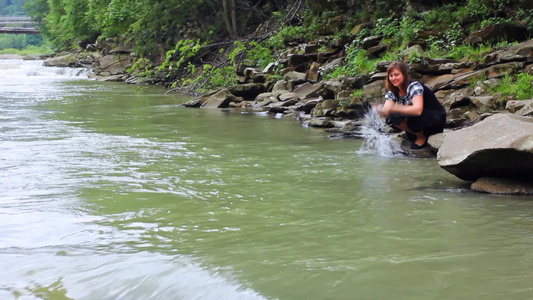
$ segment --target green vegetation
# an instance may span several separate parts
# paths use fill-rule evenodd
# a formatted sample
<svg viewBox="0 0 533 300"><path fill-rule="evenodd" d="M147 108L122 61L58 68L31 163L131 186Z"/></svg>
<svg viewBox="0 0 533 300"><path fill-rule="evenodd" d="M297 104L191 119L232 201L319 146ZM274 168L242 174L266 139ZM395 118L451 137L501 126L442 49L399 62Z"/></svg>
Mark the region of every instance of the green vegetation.
<svg viewBox="0 0 533 300"><path fill-rule="evenodd" d="M533 37L533 12L523 0L442 0L438 5L433 1L388 0L347 2L343 1L297 0L167 0L27 0L25 8L34 20L41 22L43 35L58 50L75 50L81 41L90 43L107 38L112 38L133 45L137 63L128 71L141 76L150 77L162 73L167 74L169 86L186 88L192 91L205 91L236 82L233 66L241 62L254 63L256 68L263 68L273 61L282 53L293 47L290 53L302 53L303 49L295 49L298 44L311 41L317 42L324 51L337 41L347 39L352 42L348 48L343 50L345 64L323 72L324 78L333 78L345 75L353 76L375 71L377 62L400 59L407 55L403 52L413 43L423 45L424 52L410 52L406 58L410 63L425 63L428 58L446 57L459 61L479 61L496 45L462 45L463 41L471 32L492 24L514 23L524 26L529 35ZM386 51L370 56L363 48L363 41L369 36L382 36ZM372 24L364 27L354 37L351 32L356 24Z"/></svg>
<svg viewBox="0 0 533 300"><path fill-rule="evenodd" d="M505 96L509 95L513 95L518 100L533 99L533 75L525 73L520 73L514 76L509 75L505 75L502 79L502 83L491 90L491 91L496 93L500 93Z"/></svg>
<svg viewBox="0 0 533 300"><path fill-rule="evenodd" d="M0 50L0 54L5 54L26 55L41 55L52 54L53 50L47 46L35 46L31 45L24 48L25 49L20 49L8 48Z"/></svg>

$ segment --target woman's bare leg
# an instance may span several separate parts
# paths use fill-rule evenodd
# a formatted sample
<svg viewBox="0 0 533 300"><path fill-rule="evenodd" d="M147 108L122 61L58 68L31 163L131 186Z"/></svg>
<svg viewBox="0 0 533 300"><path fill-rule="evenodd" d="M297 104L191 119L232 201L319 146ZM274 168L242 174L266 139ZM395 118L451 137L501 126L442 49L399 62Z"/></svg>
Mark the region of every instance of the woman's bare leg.
<svg viewBox="0 0 533 300"><path fill-rule="evenodd" d="M398 125L394 125L400 129L412 134L416 136L415 144L416 144L419 146L421 146L425 144L427 140L427 139L423 133L423 131L418 132L414 132L409 129L407 125L407 121L405 120Z"/></svg>

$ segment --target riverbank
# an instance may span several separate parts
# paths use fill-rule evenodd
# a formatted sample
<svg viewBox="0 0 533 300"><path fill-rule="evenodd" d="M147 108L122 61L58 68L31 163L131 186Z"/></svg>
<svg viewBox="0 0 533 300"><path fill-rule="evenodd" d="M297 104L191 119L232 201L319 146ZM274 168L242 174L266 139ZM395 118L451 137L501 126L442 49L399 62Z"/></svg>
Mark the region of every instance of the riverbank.
<svg viewBox="0 0 533 300"><path fill-rule="evenodd" d="M483 147L478 144L467 147L467 143L460 143L445 156L457 158L442 160L438 154L437 159L442 167L456 174L467 173L468 169L475 168L487 170L465 180L473 180L490 177L516 178L517 174L528 177L533 164L533 147L526 142L533 138L533 130L528 126L533 112L533 100L515 100L514 95L495 92L496 88L505 85L509 73L530 74L533 69L533 39L518 44L495 48L478 61L455 61L448 59L430 59L416 63L410 62L414 54L423 55L423 51L417 45L406 50L404 60L409 64L412 75L432 89L447 110L447 131L451 132L470 127L491 117L502 113L511 114L520 119L515 128L508 133L514 138L507 144L493 144ZM382 102L385 91L384 81L386 68L390 62L384 61L377 64L375 72L354 76L341 76L329 79L323 77L321 70L343 62L343 58L335 58L326 64L320 63L321 59L333 58L331 52L317 52L317 45L307 44L297 46L304 49L304 53L285 54L269 67L261 69L241 63L234 67L240 83L195 98L184 104L185 107L211 109L239 108L278 115L282 117L292 117L302 121L306 126L322 128L332 137L351 138L360 138L360 124L371 102ZM90 66L94 71L94 79L105 81L116 81L139 84L164 84L165 71L156 76L147 77L128 71L134 61L131 53L119 45L98 53L67 54L47 59L44 65L63 66ZM475 133L487 140L494 140L494 131L500 124L481 126L482 132ZM440 152L445 133L430 138L429 142L435 153ZM533 193L527 178L525 188L515 189L500 189L501 193ZM509 173L501 170L508 170L510 165L519 171ZM515 136L510 133L523 132ZM493 188L484 191L495 192ZM276 74L284 74L276 79ZM477 161L473 166L471 160Z"/></svg>

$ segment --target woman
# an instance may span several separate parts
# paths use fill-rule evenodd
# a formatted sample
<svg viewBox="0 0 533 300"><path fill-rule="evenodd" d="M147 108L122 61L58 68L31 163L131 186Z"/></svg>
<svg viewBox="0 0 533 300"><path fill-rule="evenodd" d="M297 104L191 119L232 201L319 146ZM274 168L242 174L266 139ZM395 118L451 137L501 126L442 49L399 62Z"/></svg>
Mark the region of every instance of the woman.
<svg viewBox="0 0 533 300"><path fill-rule="evenodd" d="M420 149L426 147L429 136L438 133L443 132L446 120L446 112L444 108L429 88L417 81L411 80L405 63L399 62L392 62L387 69L387 76L386 87L388 91L385 96L386 100L382 108L378 109L380 115L387 118L387 124L405 131L408 138L411 142L410 149Z"/></svg>

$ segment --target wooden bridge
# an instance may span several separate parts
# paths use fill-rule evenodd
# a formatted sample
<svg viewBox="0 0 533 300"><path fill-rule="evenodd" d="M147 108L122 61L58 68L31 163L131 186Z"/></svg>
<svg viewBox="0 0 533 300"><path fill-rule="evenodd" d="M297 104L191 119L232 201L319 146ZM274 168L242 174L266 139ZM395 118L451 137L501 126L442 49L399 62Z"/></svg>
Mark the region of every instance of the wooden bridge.
<svg viewBox="0 0 533 300"><path fill-rule="evenodd" d="M32 21L30 17L24 16L0 16L0 34L40 34L39 30L35 28L36 23Z"/></svg>

